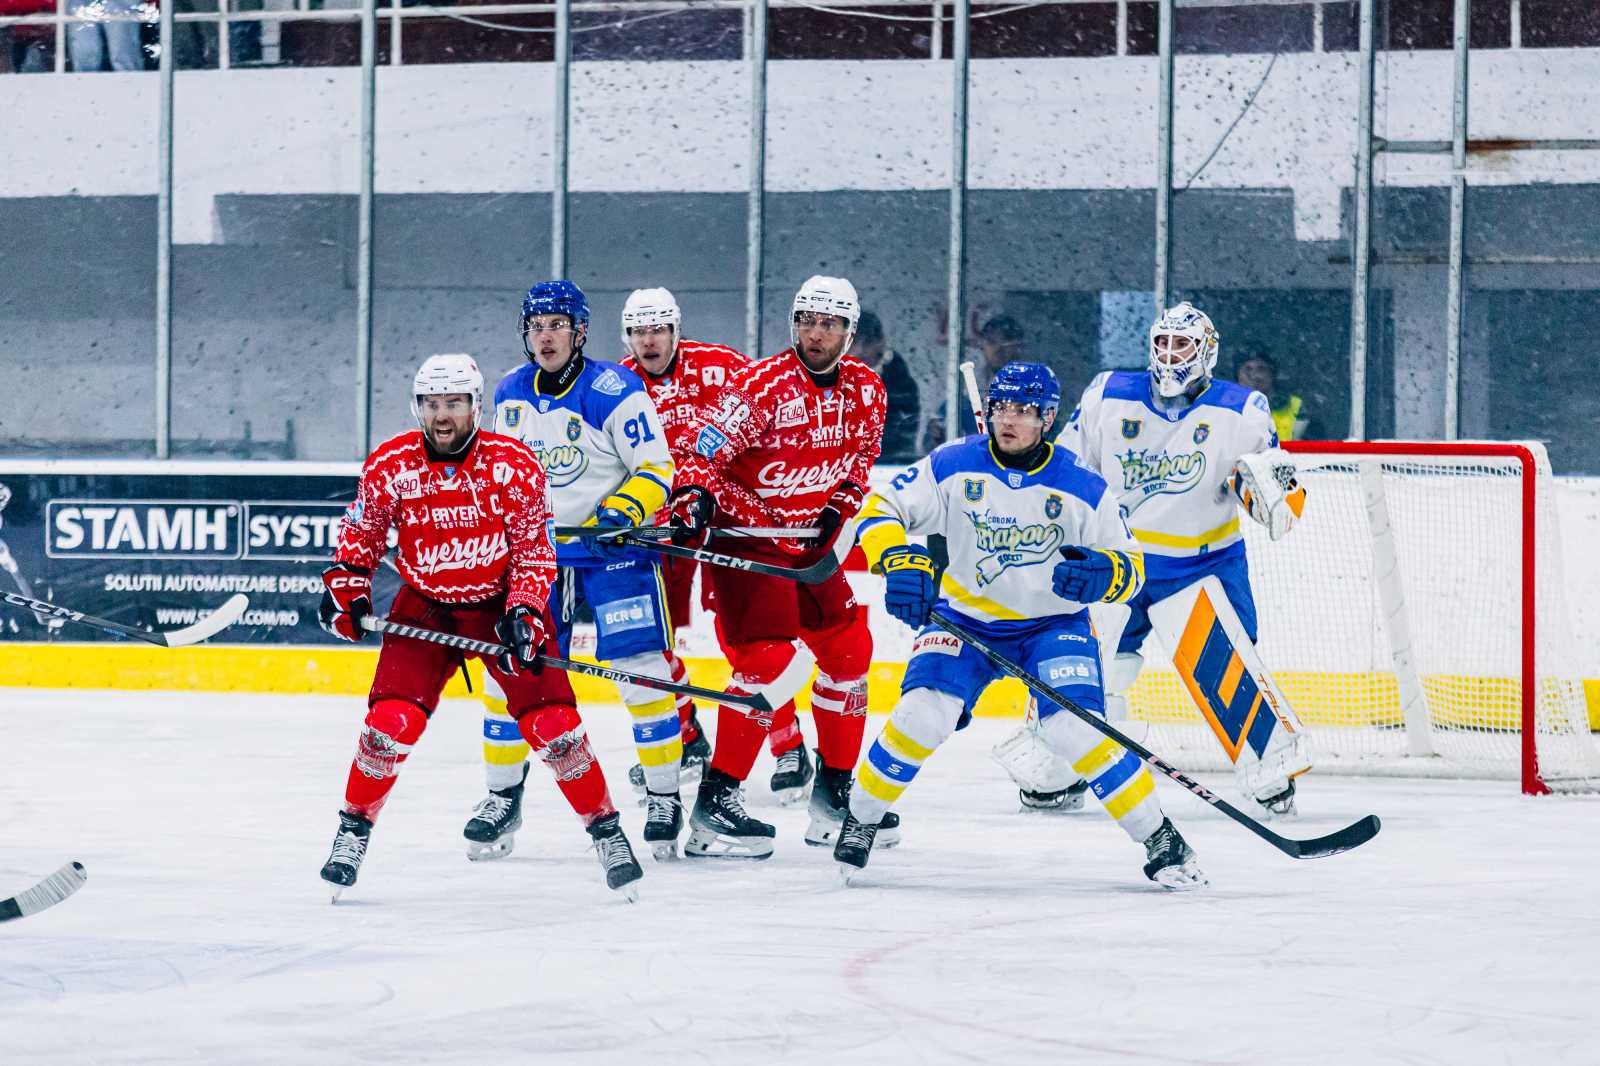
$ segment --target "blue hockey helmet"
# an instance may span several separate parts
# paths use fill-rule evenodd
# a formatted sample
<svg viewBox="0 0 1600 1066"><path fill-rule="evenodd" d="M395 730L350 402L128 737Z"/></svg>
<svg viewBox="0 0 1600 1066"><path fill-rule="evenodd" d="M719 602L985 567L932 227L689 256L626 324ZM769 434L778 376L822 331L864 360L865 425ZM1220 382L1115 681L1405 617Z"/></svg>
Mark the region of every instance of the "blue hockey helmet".
<svg viewBox="0 0 1600 1066"><path fill-rule="evenodd" d="M988 386L985 409L996 402L1038 406L1042 420L1048 423L1059 408L1061 392L1056 376L1049 367L1040 362L1009 362L998 370Z"/></svg>
<svg viewBox="0 0 1600 1066"><path fill-rule="evenodd" d="M574 334L573 352L580 351L586 338L586 328L590 321L590 313L586 297L580 288L568 279L537 282L529 290L522 303L519 325L525 351L532 359L532 352L528 345L526 331L529 317L558 314L567 316L571 321Z"/></svg>

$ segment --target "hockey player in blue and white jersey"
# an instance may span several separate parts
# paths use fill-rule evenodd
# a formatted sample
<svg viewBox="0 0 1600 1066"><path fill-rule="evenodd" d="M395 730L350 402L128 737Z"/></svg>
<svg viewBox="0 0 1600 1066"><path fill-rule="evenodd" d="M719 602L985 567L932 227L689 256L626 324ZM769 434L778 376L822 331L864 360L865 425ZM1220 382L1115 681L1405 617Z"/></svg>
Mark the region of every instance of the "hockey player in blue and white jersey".
<svg viewBox="0 0 1600 1066"><path fill-rule="evenodd" d="M550 503L557 525L644 526L665 501L672 481L672 465L660 419L638 376L621 366L588 358L582 353L591 316L584 293L569 280L534 284L521 305L521 338L529 363L504 377L495 391L495 431L520 439L532 448L547 472ZM560 574L550 596L563 650L567 647L576 600L586 601L595 617L598 661L670 682L671 634L659 565L653 554L592 538L556 544ZM646 839L657 859L674 858L683 818L678 779L683 748L674 695L619 681L620 696L628 708L647 787ZM490 793L464 828L471 859L494 858L511 852L513 831L520 826L520 799L529 751L492 680L485 682L484 756Z"/></svg>
<svg viewBox="0 0 1600 1066"><path fill-rule="evenodd" d="M1240 507L1277 541L1291 528L1306 502L1288 455L1280 450L1269 403L1261 393L1213 376L1220 338L1210 318L1185 301L1161 314L1151 326L1148 370L1101 372L1085 390L1058 442L1080 455L1083 463L1103 476L1123 508L1146 559L1146 585L1127 601L1131 613L1105 671L1107 714L1115 722L1126 718L1126 694L1141 670L1140 648L1152 628L1150 607L1214 575L1253 646L1258 626L1240 527ZM1024 808L1046 809L1081 805L1082 778L1034 741L1037 731L1030 709L1030 722L996 748L996 757L1018 782ZM1264 814L1288 814L1294 811L1295 778L1311 766L1304 732L1279 729L1258 756L1247 749L1233 752L1241 792L1261 804ZM1285 702L1276 708L1297 727Z"/></svg>
<svg viewBox="0 0 1600 1066"><path fill-rule="evenodd" d="M1104 480L1046 437L1059 407L1060 389L1052 372L1041 364L1013 363L1002 367L990 384L985 408L989 433L945 444L868 498L857 526L859 539L870 565L886 577L886 609L918 632L895 711L861 762L834 855L846 875L866 865L879 823L937 747L965 724L980 694L1000 675L982 654L928 621L935 605L953 612L1008 656L1085 709L1103 713L1100 657L1086 604L1123 602L1136 595L1144 582L1144 560ZM1146 849L1145 874L1166 887L1185 890L1205 883L1189 847L1162 812L1152 776L1138 758L1074 716L1053 706L1041 708L1039 736L1052 752L1078 769L1122 828ZM946 538L950 559L937 594L929 552L907 541L907 534L940 534Z"/></svg>

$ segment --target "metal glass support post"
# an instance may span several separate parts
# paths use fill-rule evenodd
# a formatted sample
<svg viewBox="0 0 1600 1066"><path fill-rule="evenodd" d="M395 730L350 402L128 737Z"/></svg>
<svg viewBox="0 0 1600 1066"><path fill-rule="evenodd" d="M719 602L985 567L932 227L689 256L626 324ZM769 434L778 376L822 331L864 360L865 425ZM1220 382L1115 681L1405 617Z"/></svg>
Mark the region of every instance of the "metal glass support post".
<svg viewBox="0 0 1600 1066"><path fill-rule="evenodd" d="M571 56L570 33L570 0L555 0L554 66L554 124L550 275L552 279L565 278L567 271L568 174L569 154L568 146L569 128L569 85Z"/></svg>
<svg viewBox="0 0 1600 1066"><path fill-rule="evenodd" d="M1373 133L1375 44L1375 0L1360 0L1359 14L1358 105L1358 130L1356 147L1355 204L1350 354L1350 400L1349 439L1359 440L1365 437L1365 402L1369 329L1368 318L1370 294L1371 226L1373 186Z"/></svg>
<svg viewBox="0 0 1600 1066"><path fill-rule="evenodd" d="M750 174L747 204L747 270L745 292L745 352L751 359L762 356L762 324L764 252L764 187L765 183L767 38L768 0L752 0L745 26L747 32L745 53L751 65L750 156Z"/></svg>
<svg viewBox="0 0 1600 1066"><path fill-rule="evenodd" d="M1174 27L1174 0L1160 0L1158 12L1158 71L1159 81L1157 110L1158 132L1158 169L1155 192L1155 271L1154 286L1156 313L1160 314L1168 305L1170 276L1171 240L1171 198L1173 167Z"/></svg>
<svg viewBox="0 0 1600 1066"><path fill-rule="evenodd" d="M964 353L965 327L965 209L967 177L968 125L967 121L970 13L970 0L953 0L951 47L953 89L951 117L952 125L952 156L951 160L949 269L947 303L947 354L944 427L946 441L956 440L960 435L963 400L959 366Z"/></svg>
<svg viewBox="0 0 1600 1066"><path fill-rule="evenodd" d="M160 20L158 131L158 231L156 305L155 452L158 459L170 458L172 430L172 251L175 61L173 43L175 39L174 4L161 5Z"/></svg>
<svg viewBox="0 0 1600 1066"><path fill-rule="evenodd" d="M1461 341L1465 277L1464 234L1466 203L1466 150L1468 135L1468 86L1471 0L1454 0L1454 72L1451 182L1444 413L1443 438L1454 441L1459 435Z"/></svg>
<svg viewBox="0 0 1600 1066"><path fill-rule="evenodd" d="M355 386L356 422L356 459L364 458L372 447L371 430L373 348L374 214L376 55L377 16L375 0L363 0L361 22L360 172L358 201L357 316L357 348Z"/></svg>

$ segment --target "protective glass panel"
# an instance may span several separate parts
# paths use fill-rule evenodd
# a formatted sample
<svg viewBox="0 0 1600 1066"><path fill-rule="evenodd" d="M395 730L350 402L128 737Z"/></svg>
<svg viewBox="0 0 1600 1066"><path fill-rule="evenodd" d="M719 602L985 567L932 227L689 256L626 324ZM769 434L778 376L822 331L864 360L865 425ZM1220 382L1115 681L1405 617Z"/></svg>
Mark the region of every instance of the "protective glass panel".
<svg viewBox="0 0 1600 1066"><path fill-rule="evenodd" d="M214 78L204 92L177 91L174 100L172 395L172 455L248 459L354 459L365 455L356 438L356 224L360 145L360 71L287 70ZM262 92L260 78L271 78L271 92Z"/></svg>
<svg viewBox="0 0 1600 1066"><path fill-rule="evenodd" d="M5 280L0 286L0 365L7 369L6 397L0 405L0 453L54 458L87 455L150 456L154 454L155 396L156 156L157 79L65 78L44 74L38 77L7 77L4 82L6 121L5 198L0 200L0 246L4 246Z"/></svg>
<svg viewBox="0 0 1600 1066"><path fill-rule="evenodd" d="M791 345L791 312L796 291L812 275L841 276L853 282L861 301L862 319L852 349L886 380L888 415L882 462L910 462L928 446L927 425L944 404L946 295L948 287L951 63L927 58L949 35L948 22L934 24L931 10L913 6L886 10L849 9L826 16L850 32L831 37L818 29L809 35L805 62L772 61L769 70L767 187L761 352L770 355ZM870 90L874 106L861 108L862 75L857 59L863 41L874 41L905 59L873 67ZM772 56L783 55L780 35L774 32ZM791 10L782 17L791 23L800 17Z"/></svg>
<svg viewBox="0 0 1600 1066"><path fill-rule="evenodd" d="M1175 11L1172 228L1169 304L1188 299L1211 317L1221 338L1216 375L1267 391L1283 436L1344 437L1349 426L1350 270L1346 191L1351 185L1357 79L1349 57L1324 51L1319 14L1311 4L1236 3L1225 6L1180 7Z"/></svg>

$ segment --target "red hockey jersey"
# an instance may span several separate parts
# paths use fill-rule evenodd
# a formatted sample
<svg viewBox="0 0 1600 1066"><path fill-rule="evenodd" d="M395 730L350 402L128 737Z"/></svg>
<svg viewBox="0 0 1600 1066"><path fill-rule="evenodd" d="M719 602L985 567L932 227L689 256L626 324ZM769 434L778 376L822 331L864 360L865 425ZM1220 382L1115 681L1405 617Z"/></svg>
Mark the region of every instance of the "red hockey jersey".
<svg viewBox="0 0 1600 1066"><path fill-rule="evenodd" d="M862 361L847 355L838 364L838 383L828 388L815 385L793 348L746 366L733 375L717 406L695 430L693 445L678 468L677 485L702 485L714 494L719 508L737 524L811 526L841 481L849 480L865 488L871 468L880 452L886 409L886 395L882 379Z"/></svg>
<svg viewBox="0 0 1600 1066"><path fill-rule="evenodd" d="M641 378L662 422L670 453L675 464L680 464L686 459L693 443L692 432L710 413L728 382L739 369L748 365L750 360L738 351L726 346L685 339L678 342L675 359L670 373L659 378L647 374L634 356L628 355L620 361Z"/></svg>
<svg viewBox="0 0 1600 1066"><path fill-rule="evenodd" d="M430 462L421 430L412 430L385 441L368 457L361 474L357 497L345 513L335 560L375 569L386 551L388 530L398 529L398 570L405 582L427 597L447 603L474 603L507 593L506 606L525 605L542 612L556 571L555 552L546 528L550 516L544 471L532 451L516 439L481 430L465 456L449 462Z"/></svg>

